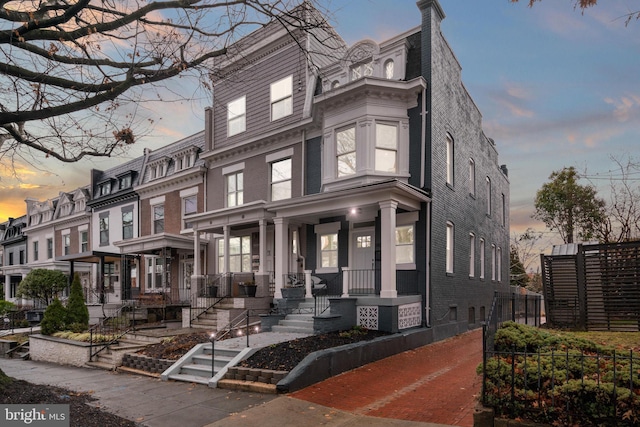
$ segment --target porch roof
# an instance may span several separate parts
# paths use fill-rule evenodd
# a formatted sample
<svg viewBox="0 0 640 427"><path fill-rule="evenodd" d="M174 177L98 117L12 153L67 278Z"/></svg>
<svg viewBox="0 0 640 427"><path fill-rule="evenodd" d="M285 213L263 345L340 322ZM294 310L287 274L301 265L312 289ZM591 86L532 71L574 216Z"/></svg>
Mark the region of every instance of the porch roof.
<svg viewBox="0 0 640 427"><path fill-rule="evenodd" d="M119 247L122 253L150 253L165 248L183 249L193 251L194 247L194 240L192 235L179 235L168 233L161 233L115 242L114 243L115 246ZM201 246L206 246L209 240L201 239Z"/></svg>
<svg viewBox="0 0 640 427"><path fill-rule="evenodd" d="M104 252L96 251L87 251L80 253L67 255L56 257L56 261L82 262L91 263L99 263L101 259L104 259L104 262L119 262L122 256L121 254L117 253Z"/></svg>
<svg viewBox="0 0 640 427"><path fill-rule="evenodd" d="M347 215L354 209L359 209L363 211L379 211L379 202L388 201L397 202L398 208L408 211L418 211L422 202L431 202L430 197L422 190L395 179L391 179L379 182L352 188L329 191L289 200L284 203L280 202L271 204L269 210L275 212L277 217L284 217L295 220L299 219L309 223L317 223L321 217Z"/></svg>

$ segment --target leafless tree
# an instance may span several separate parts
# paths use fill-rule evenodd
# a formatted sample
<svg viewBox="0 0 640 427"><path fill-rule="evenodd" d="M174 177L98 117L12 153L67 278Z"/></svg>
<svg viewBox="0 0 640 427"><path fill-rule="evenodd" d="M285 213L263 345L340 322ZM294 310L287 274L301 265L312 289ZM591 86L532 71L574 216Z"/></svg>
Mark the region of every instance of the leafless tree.
<svg viewBox="0 0 640 427"><path fill-rule="evenodd" d="M0 0L0 159L5 166L19 156L36 153L65 162L75 162L88 156L107 157L121 152L152 126L154 117L140 113L145 102L162 100L168 94L187 100L192 94L167 92L169 79L186 76L198 79L201 86L207 87L209 79L230 52L230 48L236 40L268 22L276 21L293 34L309 33L328 26L321 15L313 12L312 1L306 0L301 4L292 0L52 0Z"/></svg>
<svg viewBox="0 0 640 427"><path fill-rule="evenodd" d="M575 8L581 9L583 13L585 9L597 5L598 0L572 0ZM633 20L640 20L640 10L628 10L630 11L622 16L625 21L625 25L627 25ZM535 3L542 0L528 0L529 7L533 7ZM520 0L510 0L515 3Z"/></svg>
<svg viewBox="0 0 640 427"><path fill-rule="evenodd" d="M599 231L599 240L605 243L620 242L640 239L640 186L638 182L640 171L640 163L630 155L620 157L610 156L611 160L615 166L606 178L609 182L609 200L605 207L606 215ZM603 176L587 175L592 182Z"/></svg>

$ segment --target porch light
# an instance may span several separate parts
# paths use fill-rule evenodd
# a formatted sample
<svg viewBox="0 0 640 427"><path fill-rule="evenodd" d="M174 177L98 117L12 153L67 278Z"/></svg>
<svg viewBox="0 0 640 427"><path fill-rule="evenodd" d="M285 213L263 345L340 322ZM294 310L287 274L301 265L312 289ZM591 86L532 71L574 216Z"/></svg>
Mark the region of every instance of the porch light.
<svg viewBox="0 0 640 427"><path fill-rule="evenodd" d="M350 213L352 214L350 215L355 215L360 213L362 212L361 208L351 208Z"/></svg>

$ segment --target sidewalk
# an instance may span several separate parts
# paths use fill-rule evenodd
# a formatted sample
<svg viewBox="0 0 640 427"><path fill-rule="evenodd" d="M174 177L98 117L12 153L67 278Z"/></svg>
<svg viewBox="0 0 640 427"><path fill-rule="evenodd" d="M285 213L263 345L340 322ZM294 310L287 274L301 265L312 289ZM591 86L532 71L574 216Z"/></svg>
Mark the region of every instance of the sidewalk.
<svg viewBox="0 0 640 427"><path fill-rule="evenodd" d="M172 381L166 382L154 378L87 368L80 368L40 362L0 359L0 368L9 376L38 384L49 384L77 391L91 392L103 409L149 427L242 427L252 425L264 427L280 427L303 425L389 427L434 427L446 425L472 426L475 396L480 390L480 383L475 373L475 368L482 358L481 330L475 330L450 339L435 343L396 355L345 373L286 396L235 391L209 388L204 385ZM260 340L277 338L264 335Z"/></svg>

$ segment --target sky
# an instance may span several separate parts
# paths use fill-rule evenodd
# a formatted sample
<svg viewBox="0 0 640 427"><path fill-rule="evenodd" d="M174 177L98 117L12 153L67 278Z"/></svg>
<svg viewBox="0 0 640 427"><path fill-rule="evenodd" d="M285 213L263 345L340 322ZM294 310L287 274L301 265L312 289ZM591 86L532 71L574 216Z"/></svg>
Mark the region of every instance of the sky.
<svg viewBox="0 0 640 427"><path fill-rule="evenodd" d="M509 172L511 234L520 233L529 227L546 232L544 224L531 219L536 191L546 182L552 172L571 165L595 178L607 178L614 167L611 157L631 156L640 160L640 69L640 21L633 20L626 27L624 16L631 11L640 9L638 0L610 0L583 11L574 8L573 0L542 0L530 9L526 0L514 4L509 0L439 0L446 16L442 24L442 31L462 67L462 81L482 114L484 133L495 140L499 154L499 163L507 165ZM105 169L140 155L145 147L159 147L202 130L204 126L203 108L208 104L201 100L193 105L185 102L161 106L156 113L165 117L157 121L152 133L139 140L127 156L110 160L85 160L73 165L47 163L42 170L27 166L19 169L18 178L3 175L0 167L0 222L25 214L25 198L45 200L90 183L90 168ZM366 38L381 42L420 24L420 14L415 0L324 0L323 4L331 11L330 21L349 45ZM593 179L601 196L605 196L609 184L606 179Z"/></svg>

